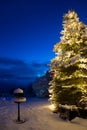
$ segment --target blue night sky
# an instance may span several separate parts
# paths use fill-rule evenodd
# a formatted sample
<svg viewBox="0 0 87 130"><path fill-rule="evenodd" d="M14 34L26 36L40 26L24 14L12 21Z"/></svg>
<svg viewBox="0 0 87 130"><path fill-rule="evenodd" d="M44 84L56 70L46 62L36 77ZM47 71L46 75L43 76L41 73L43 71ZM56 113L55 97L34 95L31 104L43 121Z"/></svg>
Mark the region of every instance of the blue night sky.
<svg viewBox="0 0 87 130"><path fill-rule="evenodd" d="M60 33L61 29L62 31L62 16L66 13L67 13L69 9L72 9L76 11L80 19L83 23L87 24L87 0L0 0L0 80L5 79L3 80L14 78L12 79L27 78L31 78L42 75L45 73L48 68L47 65L54 56L53 49L54 44L58 42L59 41Z"/></svg>

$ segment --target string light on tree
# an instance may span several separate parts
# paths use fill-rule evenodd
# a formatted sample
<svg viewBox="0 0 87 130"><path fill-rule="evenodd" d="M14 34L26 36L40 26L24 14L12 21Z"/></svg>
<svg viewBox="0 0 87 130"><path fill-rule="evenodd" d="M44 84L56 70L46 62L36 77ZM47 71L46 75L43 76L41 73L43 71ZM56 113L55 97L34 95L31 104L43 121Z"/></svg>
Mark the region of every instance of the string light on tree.
<svg viewBox="0 0 87 130"><path fill-rule="evenodd" d="M54 46L53 51L55 52L56 56L51 60L50 65L50 71L55 72L55 74L53 74L52 79L49 84L50 84L49 93L50 93L50 97L49 99L53 105L54 104L56 107L57 110L60 103L61 104L67 104L81 106L82 103L83 105L82 101L87 101L86 98L87 100L87 25L83 24L85 23L80 22L78 16L76 12L72 10L69 10L63 17L63 31L62 29L61 34L60 41L56 44ZM86 106L86 103L85 104Z"/></svg>

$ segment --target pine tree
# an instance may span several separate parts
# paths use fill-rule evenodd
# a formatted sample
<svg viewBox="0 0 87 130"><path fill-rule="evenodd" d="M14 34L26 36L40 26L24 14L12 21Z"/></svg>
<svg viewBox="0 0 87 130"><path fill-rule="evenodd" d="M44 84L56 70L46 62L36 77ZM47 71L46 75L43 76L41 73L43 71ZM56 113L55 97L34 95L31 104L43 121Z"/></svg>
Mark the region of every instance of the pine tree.
<svg viewBox="0 0 87 130"><path fill-rule="evenodd" d="M50 81L50 85L49 90L50 96L49 100L58 108L59 104L64 104L75 105L85 107L85 106L87 102L87 26L81 22L80 22L77 14L75 11L69 10L68 13L63 16L63 29L61 32L62 36L60 38L60 42L56 43L53 50L55 52L56 56L51 60L50 65L50 71L52 74L52 80Z"/></svg>

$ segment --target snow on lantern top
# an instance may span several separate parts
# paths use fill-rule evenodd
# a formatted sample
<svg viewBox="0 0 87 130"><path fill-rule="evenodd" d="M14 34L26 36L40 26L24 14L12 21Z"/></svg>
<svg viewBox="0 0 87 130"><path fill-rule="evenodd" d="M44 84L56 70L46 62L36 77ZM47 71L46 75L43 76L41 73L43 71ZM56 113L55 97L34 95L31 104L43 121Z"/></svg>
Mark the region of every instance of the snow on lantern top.
<svg viewBox="0 0 87 130"><path fill-rule="evenodd" d="M14 91L15 96L14 101L16 103L21 103L26 101L26 99L23 95L23 90L19 88L15 90Z"/></svg>
<svg viewBox="0 0 87 130"><path fill-rule="evenodd" d="M19 88L15 90L14 91L15 94L20 93L20 94L23 93L23 90Z"/></svg>

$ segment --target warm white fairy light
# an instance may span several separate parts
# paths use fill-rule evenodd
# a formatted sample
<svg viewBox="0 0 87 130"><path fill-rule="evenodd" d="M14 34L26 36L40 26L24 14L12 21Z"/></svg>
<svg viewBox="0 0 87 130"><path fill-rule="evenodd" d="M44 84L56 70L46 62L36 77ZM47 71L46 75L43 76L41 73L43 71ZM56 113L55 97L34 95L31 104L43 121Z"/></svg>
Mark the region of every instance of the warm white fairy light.
<svg viewBox="0 0 87 130"><path fill-rule="evenodd" d="M73 11L69 11L68 13L64 15L63 30L61 31L62 37L60 38L60 42L55 45L54 48L54 52L56 52L56 56L55 57L52 61L51 66L52 64L52 70L57 71L53 77L53 79L51 83L51 89L49 90L50 96L50 100L53 101L53 109L54 107L54 102L58 105L56 102L57 101L61 102L62 98L61 100L62 93L63 94L66 94L63 92L69 90L68 88L74 87L77 95L75 95L78 99L79 94L78 96L77 91L79 91L85 96L84 94L86 90L87 82L87 77L86 73L87 67L87 53L86 55L87 47L87 27L81 22L79 22L79 18L78 18L76 13ZM59 95L60 89L60 87L57 86L61 86L61 93ZM75 103L77 102L72 101ZM73 88L72 91L73 93ZM80 96L79 99L81 98ZM62 91L63 89L64 91ZM63 95L65 96L67 95ZM72 93L71 94L72 96ZM68 102L69 104L69 101Z"/></svg>
<svg viewBox="0 0 87 130"><path fill-rule="evenodd" d="M87 63L87 58L80 58L79 61L82 62Z"/></svg>
<svg viewBox="0 0 87 130"><path fill-rule="evenodd" d="M78 66L81 68L83 68L87 70L87 65L85 64L79 64Z"/></svg>

